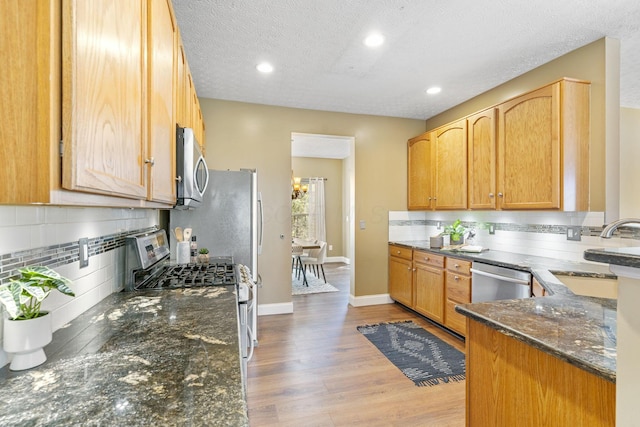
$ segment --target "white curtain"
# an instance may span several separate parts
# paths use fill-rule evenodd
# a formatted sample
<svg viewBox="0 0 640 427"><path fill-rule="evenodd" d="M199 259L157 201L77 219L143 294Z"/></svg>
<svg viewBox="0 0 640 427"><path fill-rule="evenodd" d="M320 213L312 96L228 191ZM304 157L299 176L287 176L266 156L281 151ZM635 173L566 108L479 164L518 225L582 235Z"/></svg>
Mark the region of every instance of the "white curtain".
<svg viewBox="0 0 640 427"><path fill-rule="evenodd" d="M308 201L308 222L307 220L308 231L307 236L311 239L322 241L326 241L325 208L324 178L309 178Z"/></svg>

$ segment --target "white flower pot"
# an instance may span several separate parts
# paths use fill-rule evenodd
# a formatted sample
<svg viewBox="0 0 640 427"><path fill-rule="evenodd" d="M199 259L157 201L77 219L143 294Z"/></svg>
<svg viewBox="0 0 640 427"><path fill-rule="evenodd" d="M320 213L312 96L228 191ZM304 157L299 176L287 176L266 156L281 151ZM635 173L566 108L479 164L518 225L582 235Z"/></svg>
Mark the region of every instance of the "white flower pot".
<svg viewBox="0 0 640 427"><path fill-rule="evenodd" d="M4 342L3 346L5 351L14 355L9 368L14 371L23 370L38 366L46 361L46 356L44 352L43 347L50 343L52 339L51 315L48 313L35 319L23 320L4 320Z"/></svg>

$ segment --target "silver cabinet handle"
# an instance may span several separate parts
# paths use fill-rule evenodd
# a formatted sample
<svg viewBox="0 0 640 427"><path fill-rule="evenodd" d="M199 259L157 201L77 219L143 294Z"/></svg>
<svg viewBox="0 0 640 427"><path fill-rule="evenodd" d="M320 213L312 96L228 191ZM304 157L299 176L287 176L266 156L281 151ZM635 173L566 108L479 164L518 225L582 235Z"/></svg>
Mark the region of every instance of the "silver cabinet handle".
<svg viewBox="0 0 640 427"><path fill-rule="evenodd" d="M489 198L494 198L494 194L493 193L489 193Z"/></svg>
<svg viewBox="0 0 640 427"><path fill-rule="evenodd" d="M148 159L145 159L145 161L143 161L147 164L151 164L149 165L154 166L155 161L153 157L152 157Z"/></svg>
<svg viewBox="0 0 640 427"><path fill-rule="evenodd" d="M503 193L499 192L498 195L498 197L503 197Z"/></svg>
<svg viewBox="0 0 640 427"><path fill-rule="evenodd" d="M526 280L517 279L491 273L479 270L473 269L474 268L470 269L472 273L477 275L489 277L501 280L506 282L510 282L525 285L530 285L530 282Z"/></svg>
<svg viewBox="0 0 640 427"><path fill-rule="evenodd" d="M455 275L454 276L454 280L459 281L460 280L459 276Z"/></svg>

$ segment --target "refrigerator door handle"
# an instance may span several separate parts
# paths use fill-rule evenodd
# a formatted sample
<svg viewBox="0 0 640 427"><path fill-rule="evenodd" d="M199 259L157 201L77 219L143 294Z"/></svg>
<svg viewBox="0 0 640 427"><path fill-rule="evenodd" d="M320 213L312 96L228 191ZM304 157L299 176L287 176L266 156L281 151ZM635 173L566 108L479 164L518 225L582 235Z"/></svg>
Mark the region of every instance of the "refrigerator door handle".
<svg viewBox="0 0 640 427"><path fill-rule="evenodd" d="M258 202L259 216L259 229L258 246L257 253L260 255L262 251L263 235L264 216L261 192L258 192L258 196L257 200Z"/></svg>

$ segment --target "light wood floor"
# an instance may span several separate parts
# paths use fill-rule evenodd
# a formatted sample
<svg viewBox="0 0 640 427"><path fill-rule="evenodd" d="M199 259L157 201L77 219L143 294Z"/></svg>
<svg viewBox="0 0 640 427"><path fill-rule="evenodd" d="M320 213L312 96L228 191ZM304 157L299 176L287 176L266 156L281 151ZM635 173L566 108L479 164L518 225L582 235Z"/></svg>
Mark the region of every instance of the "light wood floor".
<svg viewBox="0 0 640 427"><path fill-rule="evenodd" d="M337 287L340 292L293 296L294 314L258 317L259 344L249 365L247 395L251 427L267 426L463 426L465 410L465 381L429 387L417 387L390 362L363 336L356 330L356 326L389 321L412 320L464 352L464 343L397 304L389 304L354 308L348 305L349 287L349 266L342 264L324 264L328 282Z"/></svg>

